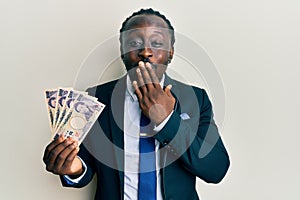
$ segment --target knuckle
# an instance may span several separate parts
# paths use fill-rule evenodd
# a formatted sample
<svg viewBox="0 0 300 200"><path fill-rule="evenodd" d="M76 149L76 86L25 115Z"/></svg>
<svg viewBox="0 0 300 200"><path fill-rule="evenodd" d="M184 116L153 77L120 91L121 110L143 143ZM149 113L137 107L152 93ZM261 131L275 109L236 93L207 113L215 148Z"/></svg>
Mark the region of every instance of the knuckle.
<svg viewBox="0 0 300 200"><path fill-rule="evenodd" d="M50 172L53 172L52 166L48 165L46 165L46 170Z"/></svg>
<svg viewBox="0 0 300 200"><path fill-rule="evenodd" d="M50 154L49 153L51 150L49 145L45 148L44 155Z"/></svg>
<svg viewBox="0 0 300 200"><path fill-rule="evenodd" d="M59 174L59 170L55 168L55 169L52 170L52 173L57 174Z"/></svg>
<svg viewBox="0 0 300 200"><path fill-rule="evenodd" d="M71 156L70 156L66 159L66 163L71 163L73 161L73 157Z"/></svg>
<svg viewBox="0 0 300 200"><path fill-rule="evenodd" d="M47 164L48 160L48 159L44 157L43 160L44 164Z"/></svg>
<svg viewBox="0 0 300 200"><path fill-rule="evenodd" d="M62 143L63 147L67 147L69 144L69 140L66 140Z"/></svg>
<svg viewBox="0 0 300 200"><path fill-rule="evenodd" d="M151 96L153 99L157 99L159 94L157 92L153 92L151 95Z"/></svg>
<svg viewBox="0 0 300 200"><path fill-rule="evenodd" d="M57 153L55 151L51 151L49 154L49 158L53 158L57 156Z"/></svg>
<svg viewBox="0 0 300 200"><path fill-rule="evenodd" d="M59 156L58 154L57 160L58 162L62 161L66 160L65 159L64 155L60 154Z"/></svg>
<svg viewBox="0 0 300 200"><path fill-rule="evenodd" d="M141 104L143 105L141 106L145 106L146 104L146 98L142 98Z"/></svg>
<svg viewBox="0 0 300 200"><path fill-rule="evenodd" d="M79 141L77 140L76 139L74 143L73 143L76 148L79 144Z"/></svg>
<svg viewBox="0 0 300 200"><path fill-rule="evenodd" d="M76 148L76 144L74 143L73 143L66 148L71 151L72 151Z"/></svg>

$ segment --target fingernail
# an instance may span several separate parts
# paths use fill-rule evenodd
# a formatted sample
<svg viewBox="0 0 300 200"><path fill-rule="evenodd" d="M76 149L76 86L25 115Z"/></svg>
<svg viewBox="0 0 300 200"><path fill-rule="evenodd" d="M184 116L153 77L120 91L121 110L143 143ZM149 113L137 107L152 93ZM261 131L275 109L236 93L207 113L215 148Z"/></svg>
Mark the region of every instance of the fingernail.
<svg viewBox="0 0 300 200"><path fill-rule="evenodd" d="M53 139L54 140L58 139L59 135L60 134L56 134Z"/></svg>
<svg viewBox="0 0 300 200"><path fill-rule="evenodd" d="M148 61L146 64L146 67L151 69L152 68L150 63Z"/></svg>
<svg viewBox="0 0 300 200"><path fill-rule="evenodd" d="M137 67L136 72L140 74L141 72L139 68L138 69Z"/></svg>

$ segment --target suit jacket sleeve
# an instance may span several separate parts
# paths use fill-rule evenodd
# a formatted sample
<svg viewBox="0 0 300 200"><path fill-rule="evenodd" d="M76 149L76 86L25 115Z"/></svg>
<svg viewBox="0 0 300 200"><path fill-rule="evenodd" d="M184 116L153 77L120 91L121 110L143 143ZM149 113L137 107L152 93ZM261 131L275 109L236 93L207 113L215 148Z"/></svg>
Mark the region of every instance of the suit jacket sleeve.
<svg viewBox="0 0 300 200"><path fill-rule="evenodd" d="M229 167L229 156L224 146L213 118L212 106L207 94L203 89L193 87L197 100L197 106L188 99L191 99L188 95L178 100L180 105L173 113L169 120L162 130L157 133L155 137L162 145L166 149L169 154L173 154L173 156L178 157L184 168L196 176L207 182L214 183L220 182L225 175ZM188 114L189 119L182 119L180 115L180 114L184 113ZM198 107L200 109L194 109Z"/></svg>

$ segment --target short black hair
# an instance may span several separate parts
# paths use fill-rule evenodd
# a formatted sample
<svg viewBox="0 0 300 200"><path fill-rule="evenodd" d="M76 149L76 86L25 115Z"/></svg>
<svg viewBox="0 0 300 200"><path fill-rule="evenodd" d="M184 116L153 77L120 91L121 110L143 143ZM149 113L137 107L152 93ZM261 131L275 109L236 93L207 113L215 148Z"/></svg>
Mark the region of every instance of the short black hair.
<svg viewBox="0 0 300 200"><path fill-rule="evenodd" d="M171 31L170 30L171 38L171 45L173 46L175 42L174 28L173 27L171 24L171 22L162 14L158 11L153 10L152 8L147 8L149 9L142 9L136 12L134 12L131 16L127 17L123 23L122 22L122 26L120 30L120 36L119 40L120 40L122 46L122 40L121 33L125 31L127 27L126 26L128 21L133 17L139 15L154 15L159 17L165 21L167 23L168 27Z"/></svg>

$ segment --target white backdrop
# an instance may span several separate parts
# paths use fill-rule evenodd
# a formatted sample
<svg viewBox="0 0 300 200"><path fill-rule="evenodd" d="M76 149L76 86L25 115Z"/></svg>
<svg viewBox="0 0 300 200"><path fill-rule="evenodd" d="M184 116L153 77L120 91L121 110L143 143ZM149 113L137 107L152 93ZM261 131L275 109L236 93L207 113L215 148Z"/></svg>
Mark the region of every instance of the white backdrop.
<svg viewBox="0 0 300 200"><path fill-rule="evenodd" d="M34 0L20 1L15 0L5 1L1 0L0 5L0 25L1 106L1 164L0 199L41 199L45 200L60 199L70 199L75 200L92 199L95 186L94 182L83 189L70 189L62 188L58 178L46 172L42 159L44 148L50 139L48 120L43 98L43 89L61 86L72 86L81 64L94 47L117 33L124 19L133 12L143 7L152 7L160 11L168 17L177 31L187 36L204 48L214 62L223 82L226 98L224 123L220 130L231 159L231 166L229 172L222 182L217 185L207 184L200 180L197 181L197 188L202 200L232 200L299 199L300 160L298 143L299 139L300 83L297 77L300 73L300 2L295 0L276 1L272 0L182 1L166 0L162 1L128 0L121 1L111 0L107 1L59 0L48 1ZM177 66L182 63L175 58L171 66ZM113 71L117 77L121 71Z"/></svg>

